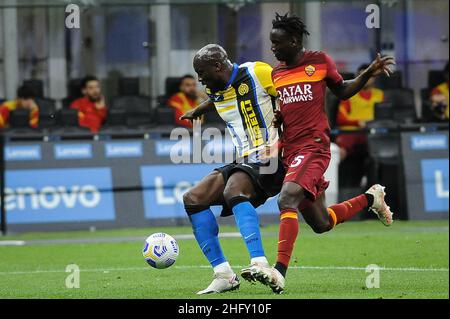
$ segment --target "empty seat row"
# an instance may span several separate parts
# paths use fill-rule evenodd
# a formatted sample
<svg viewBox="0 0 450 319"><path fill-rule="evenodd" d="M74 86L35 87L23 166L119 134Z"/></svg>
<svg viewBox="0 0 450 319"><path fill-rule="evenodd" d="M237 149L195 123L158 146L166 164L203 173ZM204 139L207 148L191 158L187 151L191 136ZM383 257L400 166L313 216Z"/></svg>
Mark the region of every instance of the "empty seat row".
<svg viewBox="0 0 450 319"><path fill-rule="evenodd" d="M174 126L174 120L175 113L173 109L169 107L159 107L153 110L137 105L128 104L121 108L119 107L109 109L107 115L104 125L108 127L115 126L121 126L135 128L135 127L161 125L170 126ZM78 111L73 109L66 109L56 110L50 105L49 107L40 109L39 116L39 128L70 127L78 126ZM25 128L29 126L29 110L23 109L18 109L11 112L9 122L11 128ZM205 117L205 122L209 124L223 123L217 112L210 112Z"/></svg>
<svg viewBox="0 0 450 319"><path fill-rule="evenodd" d="M173 122L174 113L172 109L158 109L153 114L148 112L144 113L138 112L129 112L123 109L114 109L109 110L105 124L107 126L120 126L135 127L156 124L169 125L173 125L174 121ZM53 112L39 112L39 128L52 128L57 126L64 127L69 127L78 126L78 111L73 109L63 109ZM25 128L29 126L29 110L23 109L18 109L11 112L9 122L11 128Z"/></svg>

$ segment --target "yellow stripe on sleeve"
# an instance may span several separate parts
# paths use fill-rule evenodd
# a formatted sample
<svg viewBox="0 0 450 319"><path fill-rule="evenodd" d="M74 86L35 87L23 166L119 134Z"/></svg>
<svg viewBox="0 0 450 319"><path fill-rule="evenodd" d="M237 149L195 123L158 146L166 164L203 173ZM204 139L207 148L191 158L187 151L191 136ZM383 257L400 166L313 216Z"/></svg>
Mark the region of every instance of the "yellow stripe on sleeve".
<svg viewBox="0 0 450 319"><path fill-rule="evenodd" d="M276 97L277 93L276 89L272 80L272 68L269 64L261 62L255 62L254 71L255 74L262 86L268 93L270 95Z"/></svg>

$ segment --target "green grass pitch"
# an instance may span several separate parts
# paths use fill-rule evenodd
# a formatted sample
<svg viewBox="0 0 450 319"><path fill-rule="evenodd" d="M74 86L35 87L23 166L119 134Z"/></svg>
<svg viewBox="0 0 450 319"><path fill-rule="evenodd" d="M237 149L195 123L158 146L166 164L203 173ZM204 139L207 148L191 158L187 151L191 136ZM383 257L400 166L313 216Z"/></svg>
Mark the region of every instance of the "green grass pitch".
<svg viewBox="0 0 450 319"><path fill-rule="evenodd" d="M153 269L145 263L141 253L144 238L154 232L163 231L172 235L192 233L190 227L167 227L76 232L39 233L0 237L0 240L16 240L31 241L30 245L16 246L0 246L0 298L225 298L255 298L259 299L286 298L449 298L449 236L448 221L418 222L396 222L388 228L375 221L350 222L337 226L335 230L321 235L314 234L308 226L302 223L291 263L292 268L288 271L285 295L274 295L269 288L261 285L254 285L242 280L240 290L218 295L196 296L195 292L205 288L212 279L212 271L193 239L179 239L180 255L174 266L164 270ZM249 257L241 238L222 238L221 242L226 255L238 274L241 266L249 264ZM270 262L275 262L277 238L277 225L269 225L262 228L265 249ZM67 264L77 264L80 268L80 289L66 289L65 282L68 275L65 271ZM381 266L379 288L367 289L365 267L370 264ZM220 232L236 232L236 227L222 226ZM51 242L59 239L69 240L68 244ZM89 238L92 242L75 242L82 238Z"/></svg>

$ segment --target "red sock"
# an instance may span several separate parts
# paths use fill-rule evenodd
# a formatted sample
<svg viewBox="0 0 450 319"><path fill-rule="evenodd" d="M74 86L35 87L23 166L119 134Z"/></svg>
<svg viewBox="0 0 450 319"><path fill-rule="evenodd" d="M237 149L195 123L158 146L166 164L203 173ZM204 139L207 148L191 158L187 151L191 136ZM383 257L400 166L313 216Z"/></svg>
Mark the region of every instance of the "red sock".
<svg viewBox="0 0 450 319"><path fill-rule="evenodd" d="M278 248L277 263L280 263L287 267L288 267L291 256L298 233L299 229L298 214L298 210L294 209L288 209L281 211L280 216L279 237Z"/></svg>
<svg viewBox="0 0 450 319"><path fill-rule="evenodd" d="M366 196L363 194L338 204L330 206L331 207L327 208L330 218L330 223L332 221L333 227L338 224L342 223L348 220L368 206L368 202Z"/></svg>

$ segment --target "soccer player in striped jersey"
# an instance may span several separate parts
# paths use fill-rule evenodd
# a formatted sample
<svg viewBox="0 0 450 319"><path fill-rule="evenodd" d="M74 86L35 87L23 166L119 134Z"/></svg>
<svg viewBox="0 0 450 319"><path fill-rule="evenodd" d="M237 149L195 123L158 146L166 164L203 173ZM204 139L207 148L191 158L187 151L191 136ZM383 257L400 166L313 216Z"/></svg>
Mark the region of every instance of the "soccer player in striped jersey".
<svg viewBox="0 0 450 319"><path fill-rule="evenodd" d="M281 16L277 14L270 35L274 56L281 62L274 69L272 75L280 102L280 110L278 114L283 126L282 145L282 157L286 170L286 174L278 201L280 216L278 251L276 266L270 269L259 265L250 268L251 278L270 286L275 293L281 293L284 289L286 273L299 228L298 221L298 213L301 212L305 220L316 233L323 233L331 230L338 224L346 221L364 209L369 209L375 213L385 226L392 224L392 214L384 199L384 187L378 184L374 185L364 194L327 208L324 193L329 184L323 176L330 162L330 130L324 105L326 86L339 98L343 100L348 99L362 89L369 79L384 73L388 77L391 73L389 66L395 64L393 56L382 57L378 54L377 58L353 80L344 81L330 56L323 52L306 50L303 46L303 37L309 35L304 24L297 16Z"/></svg>
<svg viewBox="0 0 450 319"><path fill-rule="evenodd" d="M274 116L274 105L277 94L271 78L272 69L268 64L260 62L250 62L238 65L230 61L224 49L218 45L212 44L204 47L196 53L193 64L199 80L205 86L209 99L201 104L197 108L186 113L182 118L192 120L211 110L216 110L227 126L236 150L237 158L235 162L216 169L184 194L183 199L185 208L191 222L195 237L202 251L214 269L214 279L209 286L197 294L219 293L239 288L239 281L223 253L218 238L219 228L215 217L210 209L210 205L223 205L222 216L234 215L235 221L244 240L251 259L251 264L269 267L262 245L258 216L255 208L262 204L269 198L279 193L285 172L280 158L267 153L278 141L278 131L272 127ZM244 269L243 274L249 273ZM267 167L272 166L272 171Z"/></svg>

